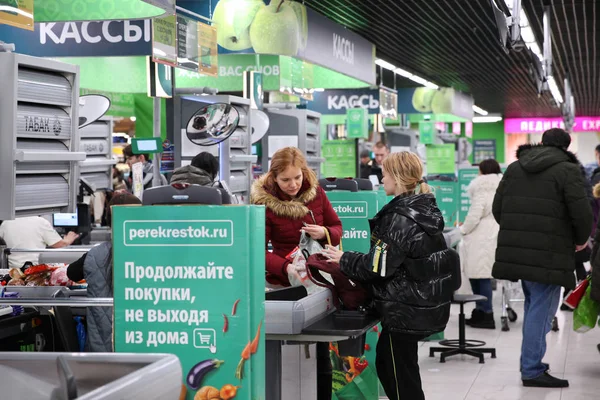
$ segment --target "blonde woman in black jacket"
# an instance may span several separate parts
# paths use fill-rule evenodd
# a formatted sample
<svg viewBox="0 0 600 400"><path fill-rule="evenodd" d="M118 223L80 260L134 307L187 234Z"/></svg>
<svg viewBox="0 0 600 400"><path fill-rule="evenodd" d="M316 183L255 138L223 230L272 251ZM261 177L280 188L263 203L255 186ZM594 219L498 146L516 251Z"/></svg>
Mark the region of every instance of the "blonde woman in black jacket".
<svg viewBox="0 0 600 400"><path fill-rule="evenodd" d="M382 322L383 330L377 345L377 356L376 365L379 378L390 400L424 400L418 363L418 341L434 333L444 330L449 319L451 299L456 285L453 275L459 268L458 254L447 247L443 234L444 225L443 218L429 187L422 179L423 167L418 155L408 152L390 154L383 163L383 183L386 193L396 197L371 220L371 248L368 254L353 252L343 252L328 246L324 253L333 262L339 262L341 271L354 280L364 283L372 291L374 307Z"/></svg>

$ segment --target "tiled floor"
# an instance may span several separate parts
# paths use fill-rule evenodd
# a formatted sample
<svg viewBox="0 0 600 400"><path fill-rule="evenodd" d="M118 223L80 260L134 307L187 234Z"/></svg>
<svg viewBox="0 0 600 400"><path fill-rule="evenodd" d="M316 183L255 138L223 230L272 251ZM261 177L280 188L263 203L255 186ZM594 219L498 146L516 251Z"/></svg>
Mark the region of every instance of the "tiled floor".
<svg viewBox="0 0 600 400"><path fill-rule="evenodd" d="M572 328L572 313L561 311L557 313L560 332L550 332L547 337L548 349L545 359L551 366L551 374L561 378L568 378L571 387L564 389L548 389L524 388L521 383L519 369L520 348L522 335L521 331L522 303L513 303L513 307L518 315L518 320L510 325L511 331L505 332L500 331L500 289L494 293L494 303L496 314L497 330L486 330L467 328L467 338L485 340L488 346L497 348L497 359L492 359L486 356L485 364L479 364L477 359L466 356L455 356L450 358L443 364L439 362L439 357L429 358L429 347L437 345L437 343L422 343L420 350L420 364L422 378L427 400L565 400L587 400L600 398L600 354L596 347L600 340L600 328L596 328L588 333L582 334L574 332ZM451 320L445 334L447 339L458 337L458 306L453 306ZM472 306L465 311L470 315Z"/></svg>

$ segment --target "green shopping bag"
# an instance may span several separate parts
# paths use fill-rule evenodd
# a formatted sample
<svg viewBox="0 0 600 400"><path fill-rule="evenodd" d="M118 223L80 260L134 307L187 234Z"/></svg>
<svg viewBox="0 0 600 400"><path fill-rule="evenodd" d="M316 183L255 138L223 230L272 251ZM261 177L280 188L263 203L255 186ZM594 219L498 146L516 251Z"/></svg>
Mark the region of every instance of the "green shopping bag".
<svg viewBox="0 0 600 400"><path fill-rule="evenodd" d="M348 384L333 394L332 399L343 400L371 400L379 398L378 387L378 379L375 370L372 366L368 366Z"/></svg>
<svg viewBox="0 0 600 400"><path fill-rule="evenodd" d="M580 333L584 333L592 329L596 325L600 311L600 303L597 302L591 299L590 295L591 291L591 285L589 285L586 290L584 295L576 309L574 310L573 319L573 330Z"/></svg>

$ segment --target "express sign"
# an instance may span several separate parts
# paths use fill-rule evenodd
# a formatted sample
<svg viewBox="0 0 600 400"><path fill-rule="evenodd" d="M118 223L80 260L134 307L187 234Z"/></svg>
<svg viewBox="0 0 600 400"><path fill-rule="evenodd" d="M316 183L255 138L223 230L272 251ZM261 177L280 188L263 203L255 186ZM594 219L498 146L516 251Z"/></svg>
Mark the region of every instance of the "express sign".
<svg viewBox="0 0 600 400"><path fill-rule="evenodd" d="M565 128L564 121L560 118L514 118L505 120L505 133L509 134L522 133L542 133L548 129L557 128ZM574 125L572 129L573 132L600 132L600 117L576 117Z"/></svg>

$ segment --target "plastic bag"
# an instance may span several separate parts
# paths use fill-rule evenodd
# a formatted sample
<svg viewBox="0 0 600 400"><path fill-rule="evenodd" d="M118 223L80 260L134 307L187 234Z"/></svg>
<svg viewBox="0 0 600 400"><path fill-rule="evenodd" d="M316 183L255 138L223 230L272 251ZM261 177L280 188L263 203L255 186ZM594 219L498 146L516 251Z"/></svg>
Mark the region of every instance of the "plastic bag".
<svg viewBox="0 0 600 400"><path fill-rule="evenodd" d="M311 255L322 252L323 248L319 242L313 239L303 230L301 234L299 245L300 251L306 250L310 256Z"/></svg>
<svg viewBox="0 0 600 400"><path fill-rule="evenodd" d="M87 338L87 334L86 329L83 323L83 318L79 316L75 317L74 318L74 319L77 325L76 326L78 341L80 352L84 352L85 350L85 346Z"/></svg>
<svg viewBox="0 0 600 400"><path fill-rule="evenodd" d="M49 282L50 286L72 286L74 283L68 278L67 273L67 268L57 268L51 272L51 274Z"/></svg>
<svg viewBox="0 0 600 400"><path fill-rule="evenodd" d="M583 297L589 285L590 279L586 279L579 283L576 288L568 293L563 300L563 304L572 309L577 308Z"/></svg>
<svg viewBox="0 0 600 400"><path fill-rule="evenodd" d="M306 287L308 295L323 289L311 281L306 270L306 254L310 255L322 252L324 248L319 244L320 243L312 238L302 230L298 248L290 254L292 261L291 265L295 265L296 269L288 273L288 279L290 282L291 286L298 286L302 285ZM328 241L330 242L329 236L327 236ZM329 274L327 274L330 281L330 278Z"/></svg>
<svg viewBox="0 0 600 400"><path fill-rule="evenodd" d="M578 306L574 311L573 318L573 330L579 333L584 333L594 328L597 322L600 311L600 303L597 302L591 299L590 295L591 291L591 285L586 288L585 293Z"/></svg>

